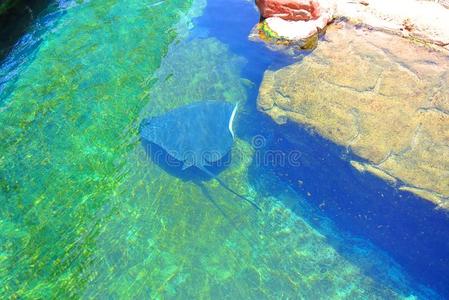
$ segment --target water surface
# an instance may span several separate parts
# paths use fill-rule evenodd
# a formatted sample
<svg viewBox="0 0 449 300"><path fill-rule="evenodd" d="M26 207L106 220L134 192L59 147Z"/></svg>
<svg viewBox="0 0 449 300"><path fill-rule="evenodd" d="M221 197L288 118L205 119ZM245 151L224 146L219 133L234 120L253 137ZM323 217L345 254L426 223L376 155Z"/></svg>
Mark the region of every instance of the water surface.
<svg viewBox="0 0 449 300"><path fill-rule="evenodd" d="M326 191L315 196L315 190L342 192L341 182L325 182L317 176L316 166L302 179L308 188L314 183L324 188L300 190L281 176L292 172L288 165L261 163L259 159L271 146L284 152L291 150L274 124L255 111L255 96L264 70L289 64L292 59L247 40L248 31L259 18L252 4L245 1L182 1L172 0L147 2L113 0L67 3L41 17L39 26L21 41L28 47L18 45L1 67L0 146L0 293L12 298L92 298L133 299L137 298L322 299L438 299L436 292L406 269L391 251L373 243L364 234L343 226L314 202L324 203L332 198ZM238 192L255 199L264 211L258 212L225 190L214 180L199 183L186 176L175 176L149 157L138 137L138 127L142 119L200 99L222 99L243 104L236 121L237 139L232 154L232 163L220 173L220 177ZM347 172L344 166L333 159L331 166Z"/></svg>

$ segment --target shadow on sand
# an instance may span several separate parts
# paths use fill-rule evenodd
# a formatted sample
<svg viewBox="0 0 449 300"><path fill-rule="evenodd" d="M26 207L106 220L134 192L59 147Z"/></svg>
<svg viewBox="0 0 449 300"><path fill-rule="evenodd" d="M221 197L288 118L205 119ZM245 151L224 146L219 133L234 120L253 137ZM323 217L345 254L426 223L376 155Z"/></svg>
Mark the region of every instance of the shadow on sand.
<svg viewBox="0 0 449 300"><path fill-rule="evenodd" d="M195 183L199 183L210 180L213 178L196 167L191 167L184 170L182 169L183 163L169 155L163 148L155 144L142 139L141 142L147 156L150 160L172 176L176 177L184 181L191 181ZM229 153L218 161L207 167L209 171L217 176L231 164L231 154Z"/></svg>

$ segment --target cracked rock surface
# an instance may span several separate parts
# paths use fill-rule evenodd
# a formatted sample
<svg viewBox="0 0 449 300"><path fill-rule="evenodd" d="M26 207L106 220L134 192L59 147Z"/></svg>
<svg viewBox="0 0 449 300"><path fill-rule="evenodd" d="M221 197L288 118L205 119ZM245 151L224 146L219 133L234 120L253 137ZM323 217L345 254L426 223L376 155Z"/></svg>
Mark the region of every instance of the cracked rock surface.
<svg viewBox="0 0 449 300"><path fill-rule="evenodd" d="M412 43L405 39L385 33L356 29L344 24L337 24L328 29L325 41L319 43L318 48L300 62L276 71L266 71L260 90L258 102L259 109L271 116L277 123L282 124L289 120L313 128L320 134L338 144L349 147L356 155L368 161L352 163L358 170L370 172L391 182L394 177L400 188L412 192L437 204L449 208L449 56Z"/></svg>

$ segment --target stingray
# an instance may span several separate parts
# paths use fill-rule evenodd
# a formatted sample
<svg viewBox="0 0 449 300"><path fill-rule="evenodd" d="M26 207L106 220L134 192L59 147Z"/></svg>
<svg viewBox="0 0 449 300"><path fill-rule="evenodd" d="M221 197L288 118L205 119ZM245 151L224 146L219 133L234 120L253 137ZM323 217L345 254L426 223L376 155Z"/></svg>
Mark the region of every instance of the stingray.
<svg viewBox="0 0 449 300"><path fill-rule="evenodd" d="M197 102L176 108L162 115L148 118L143 120L141 124L140 131L141 138L162 148L171 156L182 163L182 170L195 167L217 181L227 190L260 210L260 208L252 201L234 191L213 173L206 168L219 161L229 153L232 147L235 136L233 129L233 123L238 106L225 101L211 100Z"/></svg>

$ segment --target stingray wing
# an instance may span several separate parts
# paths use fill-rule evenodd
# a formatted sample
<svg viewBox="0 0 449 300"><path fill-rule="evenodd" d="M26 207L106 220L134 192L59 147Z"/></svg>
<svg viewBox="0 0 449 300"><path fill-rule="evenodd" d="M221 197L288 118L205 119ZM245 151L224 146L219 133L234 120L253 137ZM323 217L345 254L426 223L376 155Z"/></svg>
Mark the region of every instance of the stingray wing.
<svg viewBox="0 0 449 300"><path fill-rule="evenodd" d="M229 129L229 125L233 116L234 105L228 102L222 101L205 101L197 103L199 104L194 108L195 116L192 126L196 129L192 132L194 144L191 145L196 158L196 166L203 166L218 161L230 151L233 143L233 137L232 133Z"/></svg>
<svg viewBox="0 0 449 300"><path fill-rule="evenodd" d="M230 151L233 141L233 137L229 126L233 117L234 105L228 102L222 101L203 101L180 107L160 116L149 119L141 126L141 137L159 146L176 159L180 161L185 162L187 167L191 165L202 166L220 159Z"/></svg>

